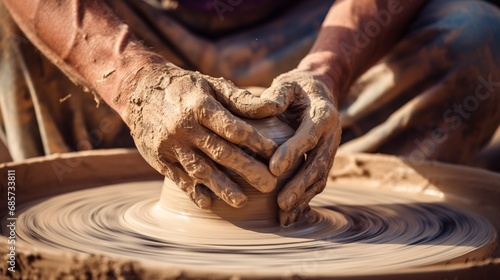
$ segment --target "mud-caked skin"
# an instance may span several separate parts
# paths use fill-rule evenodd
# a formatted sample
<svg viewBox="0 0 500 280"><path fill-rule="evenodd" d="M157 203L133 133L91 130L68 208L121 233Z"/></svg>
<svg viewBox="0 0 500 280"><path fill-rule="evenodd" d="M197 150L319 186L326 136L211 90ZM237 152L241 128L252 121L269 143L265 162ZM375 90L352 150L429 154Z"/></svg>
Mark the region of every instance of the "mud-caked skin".
<svg viewBox="0 0 500 280"><path fill-rule="evenodd" d="M5 1L6 5L29 39L61 68L77 82L98 93L122 118L129 127L137 147L146 160L162 174L174 180L198 206L206 208L210 206L211 200L208 189L232 206L241 208L246 202L246 196L217 166L224 166L235 171L260 191L271 192L276 186L276 179L265 165L245 153L239 146L247 148L264 158L269 159L277 147L273 141L262 136L252 127L234 115L229 110L242 116L248 115L257 118L269 116L275 111L276 103L253 96L250 92L238 88L228 81L203 75L199 73L180 69L142 45L122 22L100 1L69 1L62 3L40 1L26 6L21 3ZM59 24L70 27L51 32ZM53 21L47 19L51 14L58 19Z"/></svg>
<svg viewBox="0 0 500 280"><path fill-rule="evenodd" d="M234 171L240 175L249 183L261 192L271 192L276 186L276 178L263 163L246 153L241 148L247 148L262 158L269 159L277 148L276 143L257 132L253 127L234 115L226 108L230 108L241 115L266 116L272 111L267 107L276 107L275 103L253 96L250 92L237 88L230 82L221 78L217 79L199 73L181 69L169 63L159 64L155 63L145 66L120 90L128 92L128 104L121 114L130 128L137 147L145 159L158 171L172 180L201 208L210 208L211 198L207 188L230 205L237 208L244 206L247 198L240 188L222 171L219 166L225 167Z"/></svg>
<svg viewBox="0 0 500 280"><path fill-rule="evenodd" d="M279 76L259 99L225 81L174 67L165 59L141 45L125 24L102 1L35 1L31 3L3 0L7 7L23 32L40 50L68 75L81 84L98 93L127 123L138 149L147 161L161 173L172 179L201 207L210 207L210 196L203 185L234 207L242 207L246 201L245 195L217 166L225 166L243 176L252 185L265 193L275 188L276 176L286 171L295 160L307 153L307 161L281 192L277 202L282 209L282 224L290 224L308 209L307 203L325 187L327 170L331 167L340 136L337 102L343 99L347 88L358 76L387 51L388 47L396 42L403 29L424 1L414 1L392 17L391 25L381 31L382 40L372 40L361 50L353 52L351 56L345 56L341 43L354 45L358 29L371 22L373 14L380 10L394 10L392 0L340 1L332 7L310 52L301 62L297 69ZM283 113L296 122L297 133L275 153L276 144L264 138L234 115L251 118L262 118ZM243 152L237 145L245 147L270 160L270 169Z"/></svg>
<svg viewBox="0 0 500 280"><path fill-rule="evenodd" d="M469 164L499 126L499 112L499 10L483 1L467 0L337 0L325 16L329 1L301 1L275 19L260 23L253 28L212 41L187 30L163 13L138 1L98 0L30 1L2 0L27 38L72 80L97 93L127 124L142 155L157 170L177 183L199 207L209 208L213 193L236 208L245 205L246 197L221 169L233 169L260 191L267 192L274 188L276 176L283 173L300 157L307 155L305 163L283 188L277 202L281 208L281 224L290 225L309 209L308 202L324 188L327 172L332 164L340 139L339 106L342 106L342 136L346 142L338 151L381 152L406 156L415 161L429 159ZM49 63L37 69L28 44L21 43L15 53L24 59L25 66L2 51L1 69L16 69L2 73L2 90L7 87L10 97L17 92L11 82L32 97L24 100L21 94L7 102L5 94L0 101L3 116L23 112L18 119L31 121L25 128L38 127L44 147L41 153L36 140L30 141L31 153L13 153L15 146L8 146L12 157L23 158L66 151L66 143L87 137L80 124L90 123L79 112L72 121L49 109L77 105L75 98L61 105L58 100L68 95L67 87L45 69ZM282 114L297 131L295 135L280 147L260 135L239 118L262 118ZM271 86L258 98L223 79L214 77L224 76L240 86ZM24 129L17 134L7 127L10 143L24 142L30 129ZM70 122L77 137L52 137ZM243 149L252 151L271 162L268 167L248 156ZM114 143L113 139L124 139L117 133L104 133L103 142ZM46 107L42 95L51 96L52 107ZM116 114L112 123L119 128L122 124ZM197 69L206 74L180 69L170 62L186 69ZM58 84L59 90L45 85ZM35 110L23 105L33 103Z"/></svg>
<svg viewBox="0 0 500 280"><path fill-rule="evenodd" d="M309 210L309 201L324 190L329 171L333 163L334 157L340 142L341 131L337 103L333 93L325 83L322 77L317 76L310 71L296 69L277 77L269 88L263 92L261 96L276 101L279 105L279 110L284 111L284 115L292 125L296 125L296 135L290 139L278 148L271 158L270 163L270 170L274 175L279 176L307 153L307 159L291 180L283 187L278 196L278 203L280 207L280 223L286 227L296 221L301 215Z"/></svg>

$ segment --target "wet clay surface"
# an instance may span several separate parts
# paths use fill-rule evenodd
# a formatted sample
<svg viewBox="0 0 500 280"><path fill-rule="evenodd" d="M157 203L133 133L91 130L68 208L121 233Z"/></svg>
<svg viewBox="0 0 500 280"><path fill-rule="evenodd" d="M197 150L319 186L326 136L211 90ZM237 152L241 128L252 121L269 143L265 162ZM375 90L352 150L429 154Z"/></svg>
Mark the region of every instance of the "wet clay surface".
<svg viewBox="0 0 500 280"><path fill-rule="evenodd" d="M339 275L362 271L369 273L442 263L481 260L493 255L496 247L496 231L484 217L442 203L438 198L413 198L403 194L350 186L330 186L321 196L314 200L313 209L308 216L292 228L283 229L277 225L254 227L250 222L245 225L236 225L227 221L178 211L178 204L168 209L157 204L162 182L154 181L113 185L74 192L23 205L18 221L19 226L18 233L19 238L38 248L51 248L63 251L85 252L161 264L178 268L251 274L255 270L263 270L274 275L331 273Z"/></svg>
<svg viewBox="0 0 500 280"><path fill-rule="evenodd" d="M147 166L136 152L115 150L111 152L80 153L82 163L77 173L70 173L60 182L48 172L37 173L52 164L58 158L6 167L15 168L19 179L18 237L19 277L49 279L66 276L113 275L127 279L165 279L214 277L218 279L266 277L284 279L297 275L304 278L345 279L405 279L488 279L500 272L498 259L494 259L497 236L492 224L498 229L498 175L482 171L434 163L409 168L404 161L394 157L367 155L338 155L335 166L332 170L326 190L314 200L309 215L292 228L283 229L277 225L228 222L214 215L188 211L182 208L194 206L180 189L178 204L160 205L159 198L163 182L161 177L154 181L136 180L150 176L141 167ZM110 168L102 178L95 172L104 159L117 162L116 169ZM130 183L118 184L111 182L122 182L122 170L134 162L135 168L128 173ZM96 181L86 186L80 185L87 180L81 175ZM6 237L1 237L0 244L7 245Z"/></svg>
<svg viewBox="0 0 500 280"><path fill-rule="evenodd" d="M210 208L206 209L201 209L194 204L189 202L189 200L176 183L166 177L161 192L160 203L161 206L177 212L186 213L190 215L199 215L214 219L222 219L234 222L251 222L255 225L275 225L278 221L279 206L278 205L278 194L287 181L292 177L303 162L303 159L291 164L291 168L276 178L277 182L274 190L263 192L251 185L245 178L229 167L225 169L232 181L236 183L248 199L244 207L238 208L234 208L221 199L213 199ZM276 117L259 120L252 120L246 119L245 122L251 125L261 134L265 137L271 139L276 143L280 145L293 136L295 131L285 123ZM267 160L261 158L247 149L246 151L249 155L257 158L267 165ZM260 176L257 172L255 175Z"/></svg>

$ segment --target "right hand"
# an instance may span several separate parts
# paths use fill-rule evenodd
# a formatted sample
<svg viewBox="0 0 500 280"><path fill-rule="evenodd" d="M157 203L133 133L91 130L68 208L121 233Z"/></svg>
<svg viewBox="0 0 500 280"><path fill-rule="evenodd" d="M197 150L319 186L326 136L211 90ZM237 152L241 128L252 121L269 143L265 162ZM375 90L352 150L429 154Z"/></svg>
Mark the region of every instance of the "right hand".
<svg viewBox="0 0 500 280"><path fill-rule="evenodd" d="M337 108L338 101L334 93L338 92L337 87L327 75L320 75L311 70L295 69L276 77L271 86L263 92L261 96L273 100L278 104L276 113L284 116L292 126L297 127L295 135L280 146L270 160L270 170L274 175L279 176L290 169L294 163L299 162L307 154L305 162L296 172L294 176L284 185L278 196L277 201L280 207L279 219L282 226L290 226L310 210L309 204L311 200L325 189L329 172L332 167L337 149L340 143L341 131L339 114Z"/></svg>
<svg viewBox="0 0 500 280"><path fill-rule="evenodd" d="M201 208L209 208L211 204L210 190L217 196L233 207L238 208L245 205L247 198L240 188L220 168L224 167L230 169L242 176L249 184L262 192L271 192L276 186L276 177L271 174L267 166L243 151L239 146L245 147L263 158L269 159L277 148L276 143L258 133L254 128L237 117L233 113L241 115L268 116L275 103L253 96L250 92L238 88L228 81L207 76L194 72L181 69L169 63L163 64L150 64L138 70L132 79L129 79L128 87L122 88L120 92L128 92L128 102L121 114L130 129L138 150L148 163L165 176L173 181Z"/></svg>

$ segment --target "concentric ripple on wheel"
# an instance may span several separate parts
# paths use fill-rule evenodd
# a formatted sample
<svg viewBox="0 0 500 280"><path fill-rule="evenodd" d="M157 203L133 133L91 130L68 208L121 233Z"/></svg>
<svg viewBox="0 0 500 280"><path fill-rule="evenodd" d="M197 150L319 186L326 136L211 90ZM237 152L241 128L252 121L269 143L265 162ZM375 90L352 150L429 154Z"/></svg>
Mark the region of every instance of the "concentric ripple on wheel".
<svg viewBox="0 0 500 280"><path fill-rule="evenodd" d="M313 203L313 208L307 220L292 228L269 227L252 230L251 226L237 226L225 221L203 219L169 212L158 205L162 182L143 182L114 185L78 191L23 205L18 221L18 238L39 247L55 248L66 251L102 254L146 261L179 268L234 272L244 274L258 271L276 275L284 275L292 273L309 274L325 273L344 274L399 269L474 258L484 258L491 255L496 244L496 233L492 225L483 217L442 203L422 198L412 198L406 193L386 192L379 190L338 186L329 186Z"/></svg>

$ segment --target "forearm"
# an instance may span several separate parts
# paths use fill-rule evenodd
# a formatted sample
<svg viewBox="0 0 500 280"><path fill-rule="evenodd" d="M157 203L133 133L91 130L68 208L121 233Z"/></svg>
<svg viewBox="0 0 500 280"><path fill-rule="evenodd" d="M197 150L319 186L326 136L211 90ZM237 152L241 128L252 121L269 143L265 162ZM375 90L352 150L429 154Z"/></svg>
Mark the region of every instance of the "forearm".
<svg viewBox="0 0 500 280"><path fill-rule="evenodd" d="M36 47L76 82L99 93L104 100L117 111L122 111L125 100L124 94L117 89L123 88L123 83L143 65L151 61L163 61L162 57L151 52L141 46L128 29L128 26L119 20L105 4L98 0L69 0L65 1L45 0L20 1L14 0L4 0L4 3L19 26Z"/></svg>
<svg viewBox="0 0 500 280"><path fill-rule="evenodd" d="M301 62L298 68L312 71L326 77L327 83L332 89L336 99L343 100L348 88L354 81L359 76L391 49L396 43L405 29L425 2L425 0L337 0L330 10L325 19L317 39L309 54Z"/></svg>

